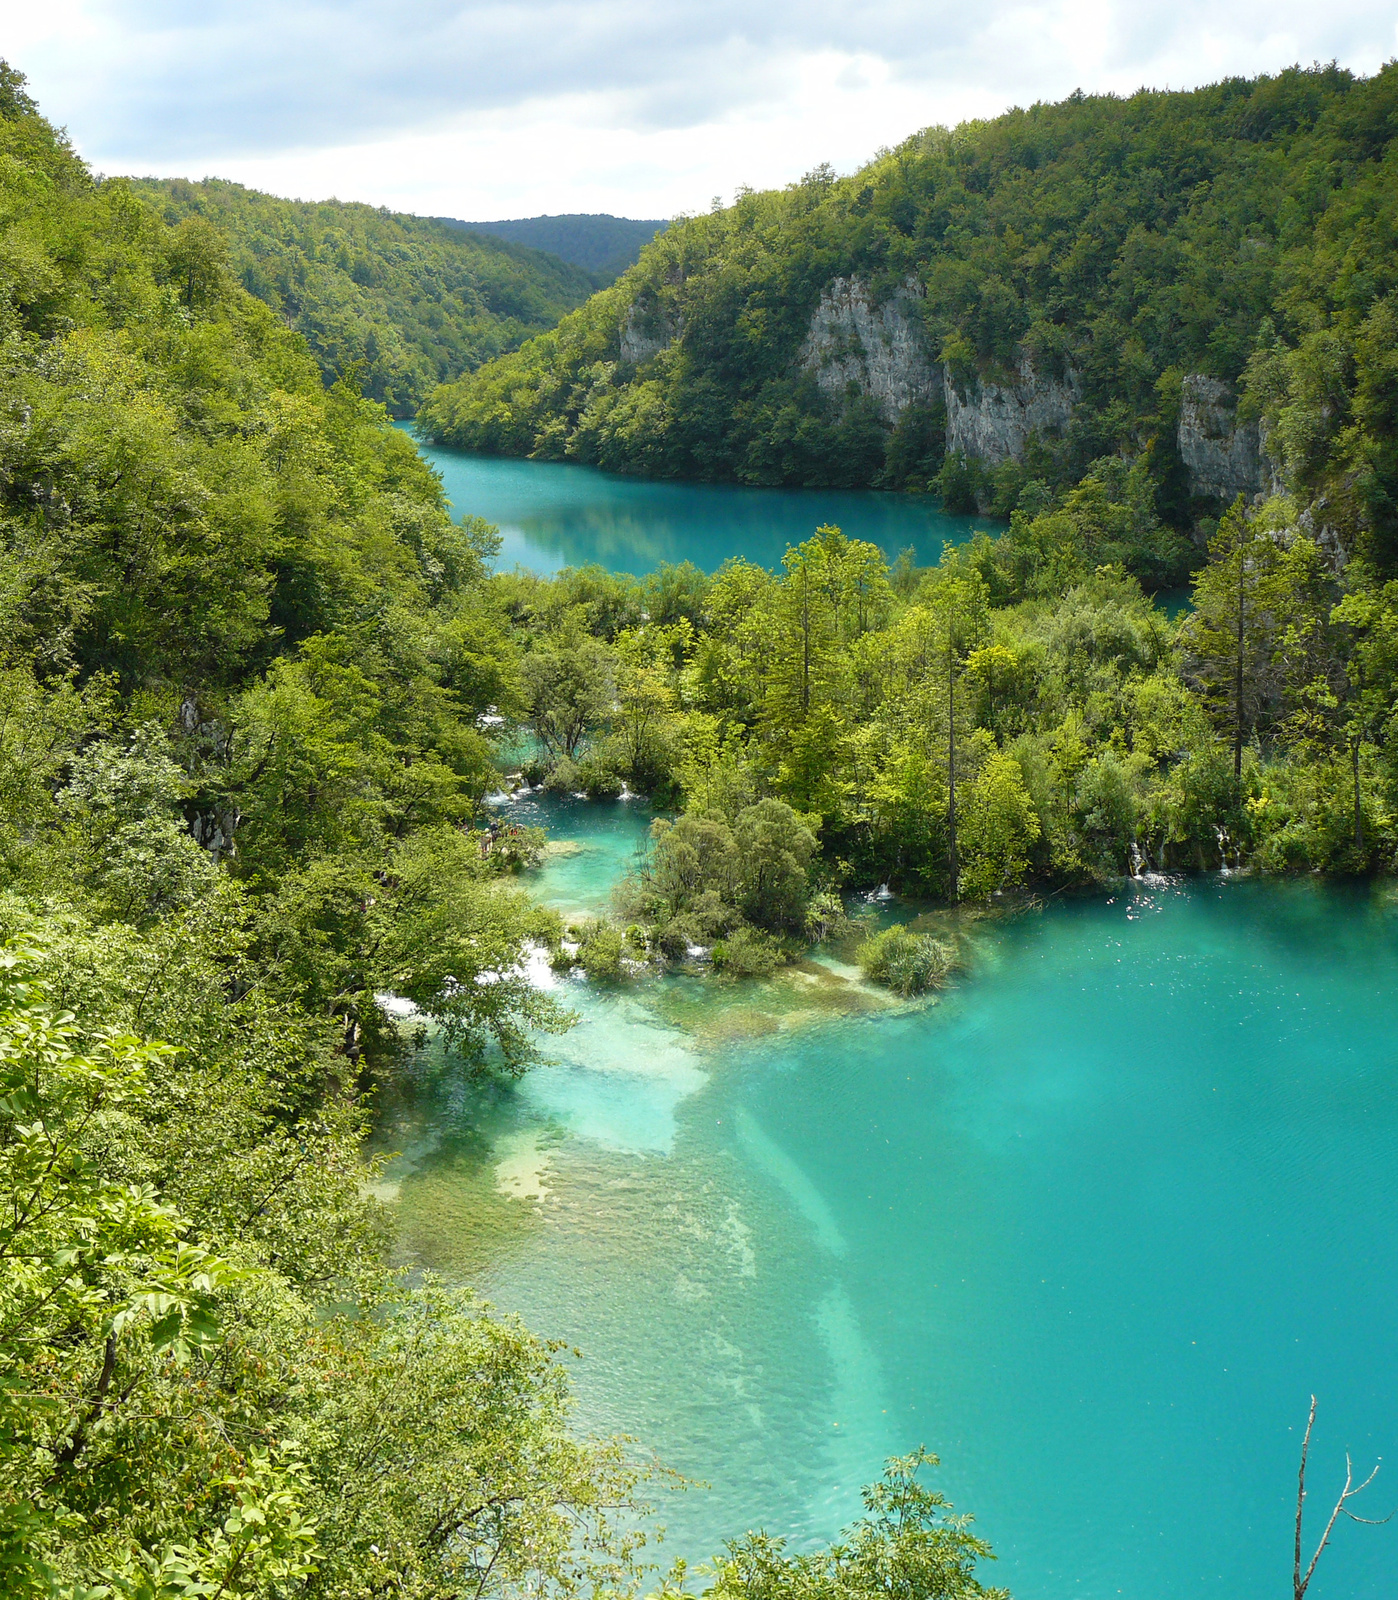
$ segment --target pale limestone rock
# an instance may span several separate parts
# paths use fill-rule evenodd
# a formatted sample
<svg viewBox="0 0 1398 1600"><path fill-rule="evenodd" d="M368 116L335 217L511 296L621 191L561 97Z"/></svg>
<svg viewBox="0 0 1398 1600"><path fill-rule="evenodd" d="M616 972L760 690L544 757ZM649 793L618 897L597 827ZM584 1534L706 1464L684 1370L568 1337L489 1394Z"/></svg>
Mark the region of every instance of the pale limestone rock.
<svg viewBox="0 0 1398 1600"><path fill-rule="evenodd" d="M1037 374L1027 352L1020 355L1016 379L1005 384L978 379L962 394L948 375L946 389L948 453L959 451L988 465L1021 460L1029 437L1034 433L1047 440L1061 435L1070 422L1078 391L1077 378L1069 368L1063 381Z"/></svg>
<svg viewBox="0 0 1398 1600"><path fill-rule="evenodd" d="M1350 553L1337 527L1328 521L1326 514L1328 509L1326 497L1321 496L1309 507L1302 511L1298 519L1299 531L1317 544L1331 567L1336 573L1342 573L1348 562Z"/></svg>
<svg viewBox="0 0 1398 1600"><path fill-rule="evenodd" d="M1178 435L1179 451L1188 471L1192 493L1231 501L1240 493L1248 497L1277 488L1262 451L1258 422L1237 423L1236 402L1231 388L1219 379L1197 373L1184 377Z"/></svg>
<svg viewBox="0 0 1398 1600"><path fill-rule="evenodd" d="M619 349L621 360L638 366L652 359L674 342L680 330L674 321L659 304L637 301L629 307L619 331Z"/></svg>
<svg viewBox="0 0 1398 1600"><path fill-rule="evenodd" d="M850 384L876 400L887 422L894 423L911 403L934 403L942 398L942 372L932 357L917 302L923 291L918 279L910 277L895 294L875 305L868 285L858 278L837 278L823 291L798 358L801 366L813 373L822 391L842 397Z"/></svg>

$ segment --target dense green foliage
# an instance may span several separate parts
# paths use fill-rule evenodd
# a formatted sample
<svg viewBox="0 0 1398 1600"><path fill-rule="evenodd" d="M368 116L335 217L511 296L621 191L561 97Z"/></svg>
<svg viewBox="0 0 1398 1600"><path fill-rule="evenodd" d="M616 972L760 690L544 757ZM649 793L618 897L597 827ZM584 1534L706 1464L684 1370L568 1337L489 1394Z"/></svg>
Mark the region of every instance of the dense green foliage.
<svg viewBox="0 0 1398 1600"><path fill-rule="evenodd" d="M1029 477L1067 488L1099 458L1120 453L1141 461L1165 522L1184 527L1194 514L1175 438L1183 373L1208 373L1242 386L1245 409L1266 413L1279 465L1292 489L1329 498L1327 516L1351 541L1370 536L1385 563L1398 552L1398 473L1391 391L1398 67L1363 81L1332 67L1181 92L1084 97L916 136L845 179L822 170L783 191L741 194L731 207L678 222L647 248L638 266L551 332L428 399L421 418L436 438L482 450L593 462L621 472L767 483L877 483L922 487L943 468L941 420L912 407L892 435L865 395L825 395L796 359L821 292L838 276L866 279L878 299L916 279L930 344L957 385L1006 376L1026 352L1043 373L1075 372L1082 396L1064 437L1040 439L1003 482L967 483L965 462L950 461L938 484L956 499L979 491L1008 511ZM639 364L623 359L622 334L641 336Z"/></svg>
<svg viewBox="0 0 1398 1600"><path fill-rule="evenodd" d="M859 949L859 964L866 977L907 998L943 984L953 964L953 953L946 944L926 934L919 934L903 925L896 925L870 936Z"/></svg>
<svg viewBox="0 0 1398 1600"><path fill-rule="evenodd" d="M467 826L493 766L477 717L514 681L513 646L481 613L488 533L447 519L438 484L378 407L341 383L327 391L300 338L233 280L221 241L202 217L167 226L121 182L97 183L0 67L0 413L3 654L0 669L0 1586L6 1596L434 1596L576 1590L630 1579L629 1539L612 1527L637 1478L616 1445L580 1443L569 1434L567 1388L549 1349L456 1291L404 1282L386 1267L389 1239L361 1154L373 1085L403 1049L376 996L408 994L453 1037L465 1062L523 1065L535 1030L566 1020L518 972L527 939L554 931L502 878Z"/></svg>
<svg viewBox="0 0 1398 1600"><path fill-rule="evenodd" d="M500 238L549 253L585 270L599 279L599 287L612 281L636 261L643 247L668 225L665 221L620 218L605 214L560 214L477 223L438 219L452 227Z"/></svg>
<svg viewBox="0 0 1398 1600"><path fill-rule="evenodd" d="M510 971L539 921L461 830L495 771L478 721L514 680L514 647L482 614L489 531L448 520L437 481L379 408L341 383L326 390L300 339L228 274L217 237L201 217L163 225L119 182L97 185L12 86L17 104L0 125L6 143L3 457L0 534L5 550L1 853L10 885L35 898L69 898L89 916L143 926L236 888L227 913L279 972L288 997L344 1031L355 1061L364 1032L384 1033L376 991L409 992L478 1054L492 1043L518 1059L527 1022L550 1019L523 979L476 984L480 972Z"/></svg>
<svg viewBox="0 0 1398 1600"><path fill-rule="evenodd" d="M631 1595L638 1585L637 1471L620 1442L579 1440L556 1351L459 1290L390 1270L391 1230L362 1152L377 1083L399 1068L407 1047L383 1007L392 992L440 1024L460 1068L511 1072L528 1065L537 1032L568 1020L521 972L529 941L558 944L558 929L506 881L539 841L473 827L496 758L485 732L550 714L558 751L579 747L569 719L548 709L571 678L613 670L605 585L565 583L532 672L518 591L486 574L492 531L447 519L438 483L379 407L342 382L326 388L301 339L236 282L206 218L162 222L124 184L95 182L0 63L0 359L4 363L0 692L0 1592L19 1600L231 1600ZM983 1552L929 1498L854 1530L859 1549L950 1579ZM604 927L583 957L600 976L621 969L624 940ZM679 603L696 588L683 574L660 586ZM606 707L583 695L585 724ZM644 719L628 747L648 748Z"/></svg>
<svg viewBox="0 0 1398 1600"><path fill-rule="evenodd" d="M988 1546L969 1532L970 1517L953 1514L946 1499L917 1481L922 1465L937 1465L937 1457L921 1449L908 1457L891 1459L879 1482L863 1490L866 1513L831 1547L797 1555L786 1554L784 1542L757 1532L731 1544L713 1564L712 1581L702 1590L702 1600L883 1600L890 1595L916 1597L920 1600L1007 1600L1006 1590L984 1588L976 1577L977 1562L992 1557ZM656 1600L674 1600L685 1591L671 1581Z"/></svg>
<svg viewBox="0 0 1398 1600"><path fill-rule="evenodd" d="M52 924L28 928L37 945L6 948L0 1014L0 1587L7 1596L317 1596L505 1594L535 1589L570 1594L587 1578L626 1580L629 1545L610 1525L636 1480L616 1446L581 1445L569 1435L564 1379L546 1346L463 1296L429 1284L411 1293L385 1271L372 1206L362 1198L353 1109L327 1090L314 1039L294 1015L249 996L229 1005L227 953L167 934L156 951L117 931L85 932ZM181 1047L141 1044L127 1029L172 1025Z"/></svg>
<svg viewBox="0 0 1398 1600"><path fill-rule="evenodd" d="M471 370L553 325L598 287L590 272L528 245L459 229L442 222L334 200L312 203L279 199L221 180L144 179L130 185L174 225L191 218L205 218L226 242L229 268L242 284L305 337L327 381L346 375L359 364L362 388L397 417L411 416L432 387Z"/></svg>
<svg viewBox="0 0 1398 1600"><path fill-rule="evenodd" d="M1398 865L1398 588L1357 559L1337 575L1286 496L1225 514L1194 586L1194 607L1173 621L1110 556L1101 529L1129 524L1140 477L1112 459L1035 516L1017 510L1006 533L947 548L936 568L888 567L877 550L827 527L788 554L781 575L735 560L707 580L690 569L664 569L643 583L590 570L543 580L498 576L489 587L530 632L530 655L552 663L549 690L526 709L544 735L554 695L581 706L568 674L602 685L573 728L567 784L584 774L597 793L642 787L681 806L678 819L657 821L650 857L621 891L617 914L655 957L675 960L711 946L717 967L757 973L810 940L848 934L836 891L887 883L912 895L984 902L1011 890L1099 885L1132 871L1250 865L1266 870L1370 871ZM870 942L862 959L871 976L906 994L941 981L952 957L934 941L896 932Z"/></svg>

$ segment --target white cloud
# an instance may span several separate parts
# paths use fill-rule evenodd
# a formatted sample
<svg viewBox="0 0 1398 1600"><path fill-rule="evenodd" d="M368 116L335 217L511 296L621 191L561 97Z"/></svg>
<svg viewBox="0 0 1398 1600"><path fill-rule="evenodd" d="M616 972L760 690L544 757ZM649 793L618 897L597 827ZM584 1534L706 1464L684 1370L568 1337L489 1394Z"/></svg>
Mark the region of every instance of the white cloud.
<svg viewBox="0 0 1398 1600"><path fill-rule="evenodd" d="M1144 83L1181 87L1322 58L1370 72L1395 51L1394 15L1386 1L1357 0L1322 11L1307 0L1052 0L1031 6L1010 0L766 0L415 0L410 6L363 0L53 0L44 7L0 0L6 50L52 118L67 125L81 150L100 170L223 175L283 194L359 198L412 210L474 218L586 209L655 216L705 206L712 194L788 181L824 159L845 170L929 122L949 122L1083 89L1126 93Z"/></svg>

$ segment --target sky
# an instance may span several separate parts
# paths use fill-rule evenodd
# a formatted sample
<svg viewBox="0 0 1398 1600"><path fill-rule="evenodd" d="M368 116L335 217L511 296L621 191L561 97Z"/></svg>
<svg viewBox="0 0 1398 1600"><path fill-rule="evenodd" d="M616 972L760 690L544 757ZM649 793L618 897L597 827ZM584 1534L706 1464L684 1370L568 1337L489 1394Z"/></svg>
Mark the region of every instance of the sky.
<svg viewBox="0 0 1398 1600"><path fill-rule="evenodd" d="M916 131L1083 91L1128 93L1143 85L1177 88L1329 59L1367 74L1398 53L1398 10L1386 0L1080 0L463 0L0 0L0 49L98 172L228 178L284 196L363 200L401 210L477 221L579 210L658 218L700 210L740 188L782 185L825 161L844 172Z"/></svg>

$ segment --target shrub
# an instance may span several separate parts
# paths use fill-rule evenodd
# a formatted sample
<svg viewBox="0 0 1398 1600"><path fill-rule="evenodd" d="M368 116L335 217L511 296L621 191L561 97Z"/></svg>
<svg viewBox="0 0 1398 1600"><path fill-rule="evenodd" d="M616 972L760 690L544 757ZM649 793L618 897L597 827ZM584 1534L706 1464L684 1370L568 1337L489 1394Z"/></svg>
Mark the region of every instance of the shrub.
<svg viewBox="0 0 1398 1600"><path fill-rule="evenodd" d="M741 924L712 947L712 959L715 969L731 977L768 977L783 963L784 957L779 941L768 933L745 924Z"/></svg>
<svg viewBox="0 0 1398 1600"><path fill-rule="evenodd" d="M947 944L928 935L918 935L900 924L872 936L862 946L858 955L859 966L867 978L891 989L901 996L908 997L942 985L954 963L954 953Z"/></svg>
<svg viewBox="0 0 1398 1600"><path fill-rule="evenodd" d="M557 759L549 769L543 781L544 788L550 792L564 794L573 794L581 792L581 777L578 767L570 758L564 756Z"/></svg>
<svg viewBox="0 0 1398 1600"><path fill-rule="evenodd" d="M625 785L622 776L606 756L598 752L589 752L576 767L577 787L591 799L613 799L619 797Z"/></svg>
<svg viewBox="0 0 1398 1600"><path fill-rule="evenodd" d="M962 843L965 865L958 888L967 899L987 898L997 890L1019 886L1030 868L1030 849L1040 836L1041 825L1020 765L1012 755L995 749L988 735L976 734L990 743L990 752L967 797L962 828ZM1119 763L1110 770L1120 772Z"/></svg>
<svg viewBox="0 0 1398 1600"><path fill-rule="evenodd" d="M598 982L616 982L627 975L624 959L627 952L626 935L613 925L602 921L594 921L584 925L576 960L589 979Z"/></svg>
<svg viewBox="0 0 1398 1600"><path fill-rule="evenodd" d="M649 937L662 953L672 959L684 959L692 949L710 946L739 921L737 914L710 890L696 899L692 909L671 916L663 912L649 925Z"/></svg>
<svg viewBox="0 0 1398 1600"><path fill-rule="evenodd" d="M732 832L740 867L740 910L753 921L776 931L800 930L804 925L809 895L808 866L817 849L817 839L804 818L784 802L772 798L765 798L740 812Z"/></svg>
<svg viewBox="0 0 1398 1600"><path fill-rule="evenodd" d="M833 890L824 890L812 897L806 911L805 928L806 936L814 942L839 938L849 933L852 926L841 896Z"/></svg>

